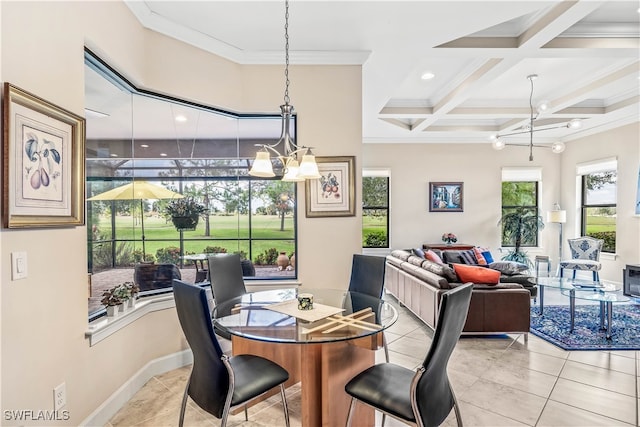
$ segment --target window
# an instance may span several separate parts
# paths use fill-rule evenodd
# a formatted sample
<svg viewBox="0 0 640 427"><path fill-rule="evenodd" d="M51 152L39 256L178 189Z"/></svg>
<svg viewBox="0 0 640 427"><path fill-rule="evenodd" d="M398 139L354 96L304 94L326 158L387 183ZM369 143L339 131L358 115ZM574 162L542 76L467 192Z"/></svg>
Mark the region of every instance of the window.
<svg viewBox="0 0 640 427"><path fill-rule="evenodd" d="M201 216L195 230L178 231L164 211L171 198L87 200L88 271L90 276L89 318L93 319L105 312L100 300L104 291L126 281L133 281L139 270L135 268L142 263L171 264L176 266L185 280L194 282L204 277L191 260L184 260L185 255L221 252L238 253L247 261L246 279L296 279L297 271L293 265L279 270L276 260L283 251L290 258L297 249L297 196L295 183L252 177L248 173L258 143L272 143L280 136L281 120L279 115L243 115L223 111L138 89L134 87L106 64L87 51L85 57L87 137L86 142L86 183L87 199L128 184L143 180L178 194L192 197L209 210ZM161 281L155 276L151 287L140 291L140 296L171 291L171 276ZM277 162L273 167L277 175L283 172ZM295 115L292 119L292 134L295 135Z"/></svg>
<svg viewBox="0 0 640 427"><path fill-rule="evenodd" d="M387 171L364 171L363 173L362 187L363 201L363 228L362 230L363 248L389 248L389 177Z"/></svg>
<svg viewBox="0 0 640 427"><path fill-rule="evenodd" d="M580 177L582 201L581 208L581 234L604 240L603 252L616 253L616 218L617 196L617 161L611 159L578 166L578 173Z"/></svg>
<svg viewBox="0 0 640 427"><path fill-rule="evenodd" d="M542 171L538 168L502 168L502 198L501 245L505 247L534 247L538 245L538 228L540 222L538 204L539 183Z"/></svg>

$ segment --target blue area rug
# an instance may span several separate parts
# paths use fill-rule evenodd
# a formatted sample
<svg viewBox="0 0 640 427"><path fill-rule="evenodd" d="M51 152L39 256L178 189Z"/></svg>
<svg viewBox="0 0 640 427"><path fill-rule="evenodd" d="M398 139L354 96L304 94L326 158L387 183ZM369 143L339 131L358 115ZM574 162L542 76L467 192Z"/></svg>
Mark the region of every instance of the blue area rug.
<svg viewBox="0 0 640 427"><path fill-rule="evenodd" d="M571 351L578 350L640 350L640 305L634 304L613 304L612 339L606 339L606 331L599 329L599 305L577 305L575 312L575 325L573 333L569 331L570 323L570 312L568 306L545 306L543 316L538 315L540 309L537 305L531 307L531 333L563 349Z"/></svg>

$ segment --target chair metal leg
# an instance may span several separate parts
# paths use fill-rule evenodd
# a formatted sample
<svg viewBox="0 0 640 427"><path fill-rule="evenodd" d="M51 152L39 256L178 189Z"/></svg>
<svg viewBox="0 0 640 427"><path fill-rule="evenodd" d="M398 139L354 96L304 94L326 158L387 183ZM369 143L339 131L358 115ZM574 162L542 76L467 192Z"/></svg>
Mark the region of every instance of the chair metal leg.
<svg viewBox="0 0 640 427"><path fill-rule="evenodd" d="M454 392L453 393L453 389L451 389L452 397L453 395L454 405L454 410L458 427L463 427L463 424L461 415L457 399Z"/></svg>
<svg viewBox="0 0 640 427"><path fill-rule="evenodd" d="M245 421L248 421L248 407L245 403L244 407Z"/></svg>
<svg viewBox="0 0 640 427"><path fill-rule="evenodd" d="M285 392L284 384L280 384L280 390L283 406L286 427L290 427L290 422L289 418L288 407Z"/></svg>
<svg viewBox="0 0 640 427"><path fill-rule="evenodd" d="M383 331L383 345L385 356L386 363L389 363L389 352L386 337ZM384 423L383 424L384 426Z"/></svg>
<svg viewBox="0 0 640 427"><path fill-rule="evenodd" d="M350 427L352 422L352 420L355 410L355 408L357 400L355 397L352 397L349 409L348 416L346 423L346 427Z"/></svg>
<svg viewBox="0 0 640 427"><path fill-rule="evenodd" d="M186 384L181 406L179 418L179 427L183 427L187 400L188 398L188 392L190 381L190 376Z"/></svg>

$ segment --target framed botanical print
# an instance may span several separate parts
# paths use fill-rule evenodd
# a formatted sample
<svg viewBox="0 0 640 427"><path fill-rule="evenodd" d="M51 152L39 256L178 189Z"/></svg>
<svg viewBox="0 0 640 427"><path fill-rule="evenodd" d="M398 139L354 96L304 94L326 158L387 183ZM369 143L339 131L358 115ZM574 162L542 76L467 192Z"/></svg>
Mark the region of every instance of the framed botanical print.
<svg viewBox="0 0 640 427"><path fill-rule="evenodd" d="M3 175L2 202L3 224L4 228L58 227L84 225L84 177L85 119L6 82L3 94Z"/></svg>
<svg viewBox="0 0 640 427"><path fill-rule="evenodd" d="M333 157L315 157L321 177L314 180L306 180L306 217L322 217L355 216L355 156L335 156Z"/></svg>

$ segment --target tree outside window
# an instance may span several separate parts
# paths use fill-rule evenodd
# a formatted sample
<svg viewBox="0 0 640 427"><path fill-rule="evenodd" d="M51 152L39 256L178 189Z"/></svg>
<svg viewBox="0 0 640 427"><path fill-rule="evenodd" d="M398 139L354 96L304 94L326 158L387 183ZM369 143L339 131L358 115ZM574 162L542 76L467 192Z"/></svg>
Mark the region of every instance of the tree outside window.
<svg viewBox="0 0 640 427"><path fill-rule="evenodd" d="M508 217L517 214L525 219L534 218L530 222L531 226L526 228L525 232L515 233L506 226L509 222L501 222L501 245L505 247L515 247L517 243L516 240L519 234L520 241L518 246L530 247L534 247L538 245L538 228L537 224L538 210L538 182L534 181L502 181L502 218Z"/></svg>
<svg viewBox="0 0 640 427"><path fill-rule="evenodd" d="M362 186L363 202L363 229L362 233L363 239L363 248L389 248L389 177L385 176L363 176Z"/></svg>
<svg viewBox="0 0 640 427"><path fill-rule="evenodd" d="M582 221L581 225L582 235L604 240L603 252L607 252L614 253L616 249L616 220L617 198L617 170L612 170L582 175Z"/></svg>

